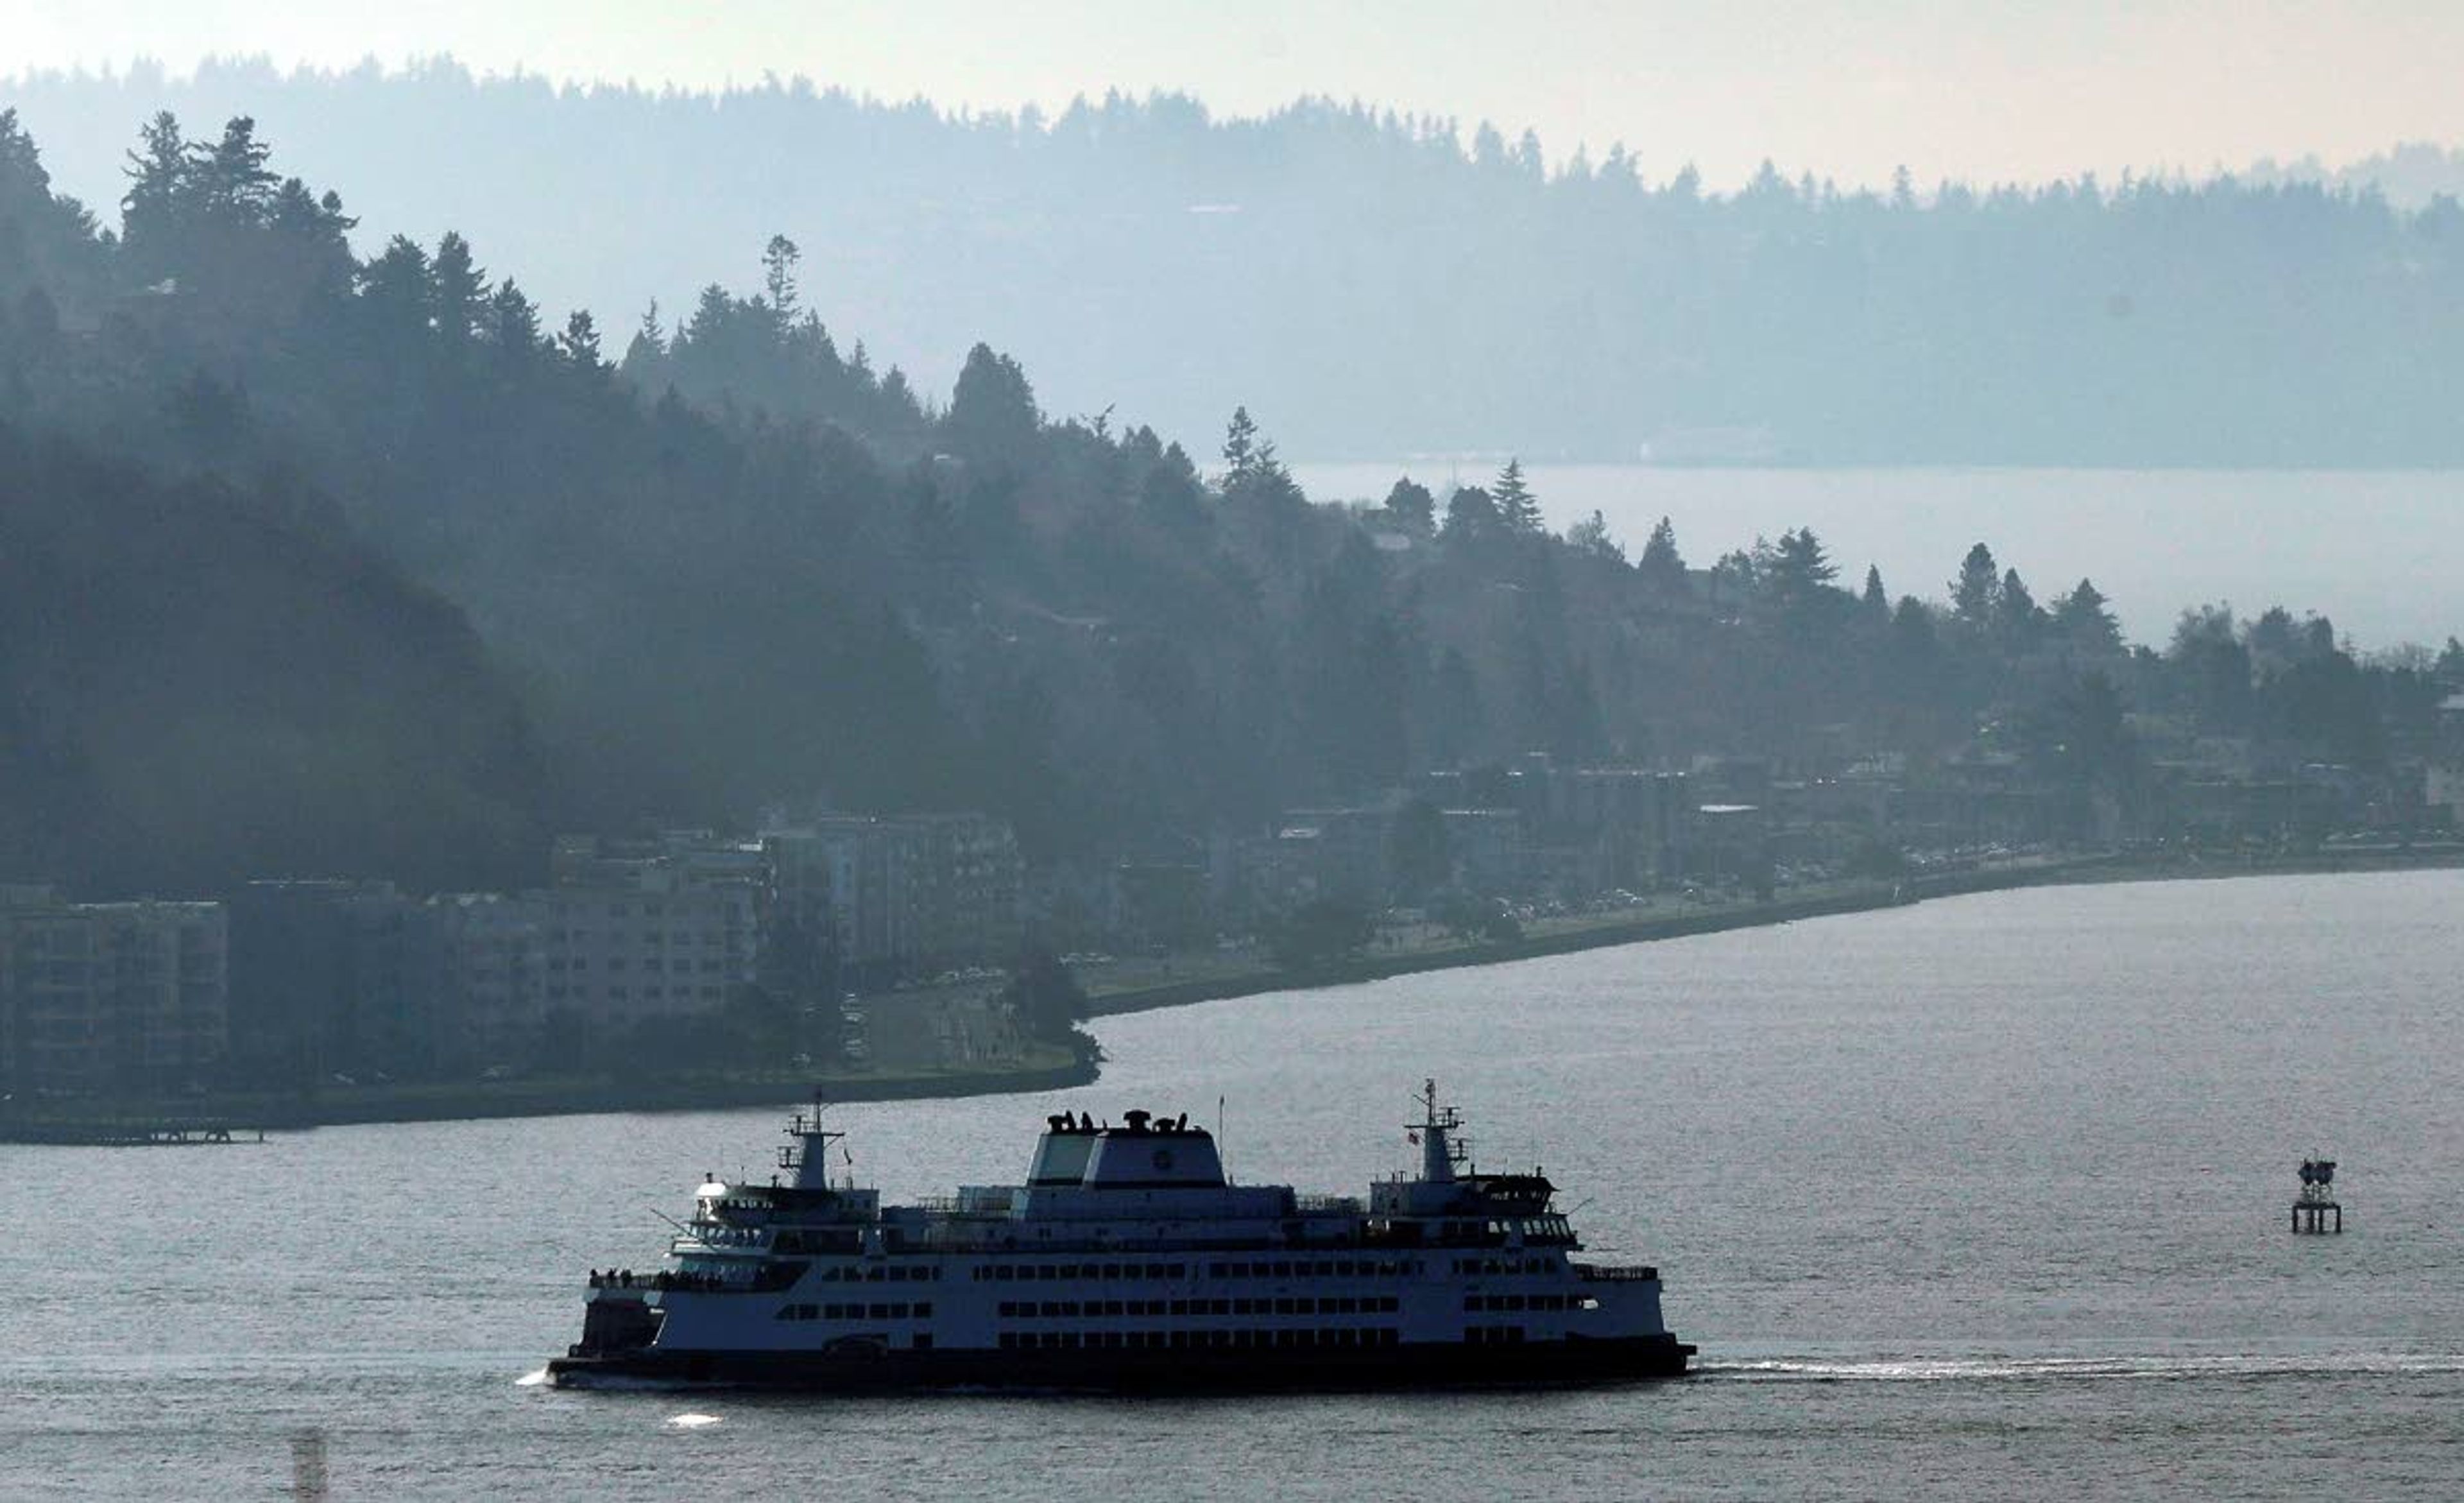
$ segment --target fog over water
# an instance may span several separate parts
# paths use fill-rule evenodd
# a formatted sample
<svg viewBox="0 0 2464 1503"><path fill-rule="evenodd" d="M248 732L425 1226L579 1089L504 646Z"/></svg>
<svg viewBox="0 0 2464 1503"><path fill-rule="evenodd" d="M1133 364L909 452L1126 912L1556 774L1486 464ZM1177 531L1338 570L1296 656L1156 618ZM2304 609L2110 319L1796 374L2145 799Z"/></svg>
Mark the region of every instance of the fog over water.
<svg viewBox="0 0 2464 1503"><path fill-rule="evenodd" d="M2163 648L2182 608L2225 600L2249 616L2273 604L2327 616L2365 652L2413 640L2434 648L2458 627L2458 584L2464 573L2464 470L2083 470L2002 468L1753 469L1527 464L1527 472L1551 526L1561 530L1597 510L1633 557L1660 516L1669 516L1688 564L1705 568L1720 555L1796 527L1813 527L1839 566L1841 586L1859 586L1867 564L1879 566L1890 594L1941 600L1969 545L1981 540L2047 598L2088 577L2105 593L2130 640ZM1487 485L1502 460L1420 457L1381 463L1297 463L1293 473L1313 497L1380 499L1397 475L1408 474L1443 496L1450 482Z"/></svg>

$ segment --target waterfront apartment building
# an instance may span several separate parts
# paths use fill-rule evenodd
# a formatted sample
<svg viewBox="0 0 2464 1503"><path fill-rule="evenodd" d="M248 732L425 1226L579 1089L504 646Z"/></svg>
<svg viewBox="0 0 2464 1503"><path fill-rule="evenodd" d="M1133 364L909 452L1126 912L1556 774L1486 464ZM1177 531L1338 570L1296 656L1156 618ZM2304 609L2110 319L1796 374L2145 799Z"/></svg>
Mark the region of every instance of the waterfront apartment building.
<svg viewBox="0 0 2464 1503"><path fill-rule="evenodd" d="M862 989L951 966L1007 961L1016 949L1021 931L1023 875L1013 829L1006 820L976 813L952 812L892 817L832 815L763 832L760 845L769 861L770 919L776 934L792 937L816 983L845 990Z"/></svg>
<svg viewBox="0 0 2464 1503"><path fill-rule="evenodd" d="M702 863L681 857L599 865L564 872L571 884L525 895L539 928L544 1013L567 1013L595 1028L621 1027L651 1018L715 1012L725 1005L731 988L754 982L759 956L760 881L738 862Z"/></svg>
<svg viewBox="0 0 2464 1503"><path fill-rule="evenodd" d="M970 811L910 816L906 821L921 829L925 857L916 891L921 955L928 964L943 967L973 964L1006 964L1015 955L1023 935L1023 868L1012 825L1007 820Z"/></svg>
<svg viewBox="0 0 2464 1503"><path fill-rule="evenodd" d="M429 907L384 881L307 878L252 881L229 895L231 1042L233 1064L241 1079L254 1085L290 1087L343 1073L354 1078L418 1073L431 1065L451 1027L441 1020L432 988L450 969L434 953L439 941Z"/></svg>
<svg viewBox="0 0 2464 1503"><path fill-rule="evenodd" d="M212 1084L227 1048L227 925L218 903L152 901L78 904L59 902L46 887L0 888L0 1091L37 1096L174 1092Z"/></svg>
<svg viewBox="0 0 2464 1503"><path fill-rule="evenodd" d="M550 1003L547 991L550 914L532 898L482 893L434 895L422 906L412 988L423 1004L424 1032L405 1060L424 1072L457 1075L532 1061L540 1049Z"/></svg>
<svg viewBox="0 0 2464 1503"><path fill-rule="evenodd" d="M1560 766L1545 755L1533 754L1509 768L1433 771L1423 782L1423 795L1444 807L1464 886L1476 892L1502 893L1551 886L1585 892L1670 882L1687 873L1700 797L1687 773L1623 766ZM1512 824L1458 817L1507 811L1518 816Z"/></svg>

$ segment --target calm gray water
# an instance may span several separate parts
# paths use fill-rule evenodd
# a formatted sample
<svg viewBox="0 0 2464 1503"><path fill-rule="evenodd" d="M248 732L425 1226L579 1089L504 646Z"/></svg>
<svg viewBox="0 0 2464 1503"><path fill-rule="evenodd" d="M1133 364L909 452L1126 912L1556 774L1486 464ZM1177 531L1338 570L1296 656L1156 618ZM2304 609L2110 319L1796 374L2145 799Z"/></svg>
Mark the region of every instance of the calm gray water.
<svg viewBox="0 0 2464 1503"><path fill-rule="evenodd" d="M522 1381L575 1335L587 1267L649 1264L696 1174L766 1162L779 1121L762 1112L329 1129L254 1147L138 1151L0 1149L8 1337L0 1356L0 1497L285 1496L298 1442L321 1446L333 1497L741 1497L1362 1498L2451 1495L2464 1470L2464 979L2463 873L2046 890L1110 1021L1107 1079L1080 1094L845 1108L858 1171L897 1196L1015 1177L1046 1111L1150 1106L1210 1119L1221 1093L1235 1174L1348 1191L1407 1158L1401 1126L1424 1072L1468 1112L1485 1160L1546 1165L1596 1248L1661 1264L1672 1324L1704 1348L1704 1373L1682 1383L1563 1394L1135 1403L984 1398L866 1402L561 1393ZM2297 1239L2283 1226L2300 1158L2339 1157L2349 1231Z"/></svg>
<svg viewBox="0 0 2464 1503"><path fill-rule="evenodd" d="M2413 640L2432 647L2464 629L2453 582L2464 575L2464 471L2298 471L1977 469L1693 469L1634 465L1534 465L1528 474L1551 526L1560 529L1596 511L1635 557L1657 520L1669 516L1686 560L1698 568L1762 537L1811 525L1841 567L1841 585L1860 586L1868 564L1880 567L1889 592L1941 600L1971 543L1986 541L2004 567L2016 567L2041 603L2091 577L2111 602L2130 638L2163 648L2184 607L2227 600L2247 617L2272 605L2326 615L2367 651ZM1382 498L1397 475L1408 471L1444 497L1451 481L1488 484L1497 460L1296 465L1295 475L1315 499Z"/></svg>

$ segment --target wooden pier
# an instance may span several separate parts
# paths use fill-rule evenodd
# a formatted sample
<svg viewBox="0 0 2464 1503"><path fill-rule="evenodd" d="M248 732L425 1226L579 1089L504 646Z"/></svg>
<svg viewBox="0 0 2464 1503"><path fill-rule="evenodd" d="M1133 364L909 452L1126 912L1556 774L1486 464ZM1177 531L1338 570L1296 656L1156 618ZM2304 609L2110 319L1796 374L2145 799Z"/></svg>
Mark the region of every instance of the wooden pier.
<svg viewBox="0 0 2464 1503"><path fill-rule="evenodd" d="M266 1141L265 1128L220 1121L102 1118L63 1120L0 1120L0 1141L57 1146L197 1146Z"/></svg>

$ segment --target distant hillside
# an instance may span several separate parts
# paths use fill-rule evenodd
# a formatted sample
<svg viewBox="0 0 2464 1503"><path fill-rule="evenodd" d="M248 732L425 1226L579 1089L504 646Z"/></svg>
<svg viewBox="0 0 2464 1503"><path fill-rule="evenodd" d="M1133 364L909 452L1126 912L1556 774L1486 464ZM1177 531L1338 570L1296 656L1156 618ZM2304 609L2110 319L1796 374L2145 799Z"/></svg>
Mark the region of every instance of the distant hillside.
<svg viewBox="0 0 2464 1503"><path fill-rule="evenodd" d="M2265 159L2244 174L2254 185L2316 184L2347 193L2376 192L2400 209L2415 210L2431 206L2440 196L2464 200L2464 151L2426 142L2410 142L2332 169L2314 155L2286 164Z"/></svg>
<svg viewBox="0 0 2464 1503"><path fill-rule="evenodd" d="M803 248L805 303L833 327L862 329L871 370L901 366L918 390L945 390L978 340L1017 355L1057 414L1135 409L1168 437L1201 439L1246 401L1297 455L1491 451L1626 460L1641 452L1823 462L2319 465L2464 463L2447 395L2464 375L2464 212L2302 184L2058 184L2023 190L1910 184L1900 193L1848 194L1771 170L1733 197L1639 181L1623 153L1544 171L1538 143L1358 108L1304 102L1264 121L1218 120L1186 98L1089 102L1055 118L959 117L778 83L710 96L553 89L534 77L479 81L451 64L324 77L238 63L176 81L143 71L110 78L41 77L3 85L70 190L108 216L137 125L159 107L200 122L252 114L309 180L359 184L357 251L458 229L557 311L587 305L606 328L629 328L654 298L671 331L711 279L751 280L774 233Z"/></svg>
<svg viewBox="0 0 2464 1503"><path fill-rule="evenodd" d="M1096 873L1122 859L1196 864L1217 835L1267 828L1286 811L1389 798L1445 769L1492 784L1523 757L1681 766L1710 756L1805 769L1874 755L1919 766L1980 752L2047 791L2067 829L2107 807L2162 819L2129 715L2152 714L2187 741L2230 740L2270 769L2330 762L2380 776L2430 744L2437 698L2464 677L2464 645L2359 661L2323 618L2214 608L2187 615L2167 652L2129 648L2091 581L2037 593L1982 541L1966 552L1947 603L1893 593L1799 526L1773 540L1679 540L1664 520L1631 558L1598 517L1552 536L1521 464L1444 497L1399 479L1377 507L1312 504L1264 427L1241 409L1197 455L1129 413L1055 419L1020 361L977 343L942 402L871 362L806 302L806 259L770 243L758 293L707 287L678 322L607 336L585 312L550 320L491 251L454 232L352 251L355 204L297 177L246 118L193 131L166 114L145 122L116 230L55 192L36 142L0 109L0 876L60 877L88 892L208 892L242 876L373 873L429 888L497 884L537 864L547 829L740 824L778 802L879 811L980 808L1010 817L1030 860Z"/></svg>

